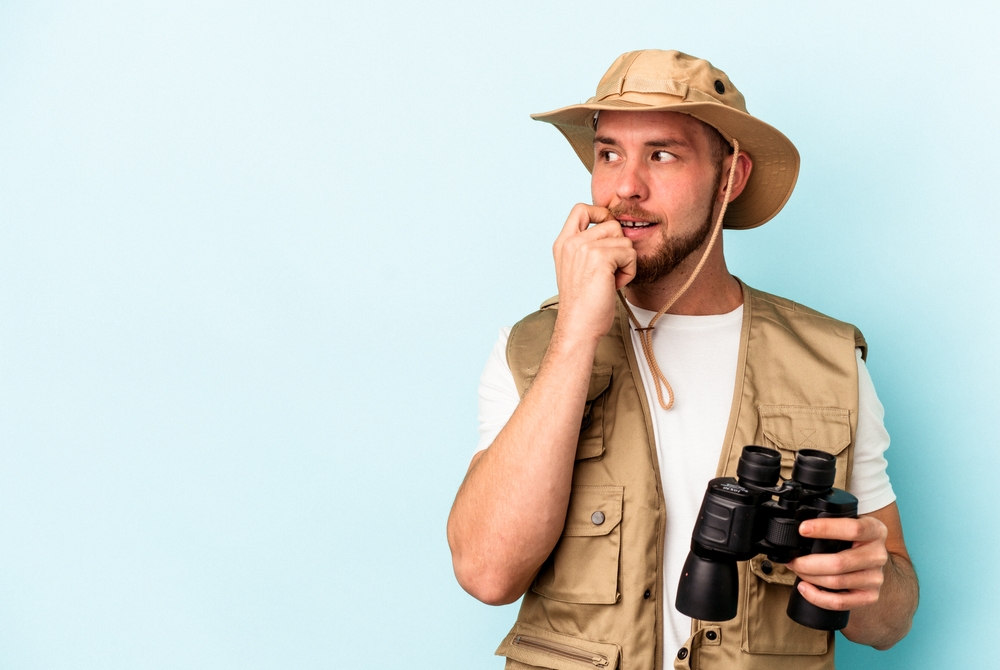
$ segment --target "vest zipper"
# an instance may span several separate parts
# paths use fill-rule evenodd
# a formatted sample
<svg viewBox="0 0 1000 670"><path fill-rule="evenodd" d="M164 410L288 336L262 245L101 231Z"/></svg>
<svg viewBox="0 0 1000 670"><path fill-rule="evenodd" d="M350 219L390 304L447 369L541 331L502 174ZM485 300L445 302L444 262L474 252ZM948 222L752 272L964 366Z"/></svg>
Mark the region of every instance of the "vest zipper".
<svg viewBox="0 0 1000 670"><path fill-rule="evenodd" d="M532 647L561 657L580 662L589 663L599 668L603 668L609 666L609 661L606 656L589 652L578 648L556 643L533 637L522 635L516 635L513 640L513 644L521 646Z"/></svg>

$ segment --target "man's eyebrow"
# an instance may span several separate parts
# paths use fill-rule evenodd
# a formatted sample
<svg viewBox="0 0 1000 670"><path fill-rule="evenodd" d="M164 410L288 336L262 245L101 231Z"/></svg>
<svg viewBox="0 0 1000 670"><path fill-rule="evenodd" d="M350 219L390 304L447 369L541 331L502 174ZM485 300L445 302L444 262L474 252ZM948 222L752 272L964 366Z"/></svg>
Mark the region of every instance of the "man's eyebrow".
<svg viewBox="0 0 1000 670"><path fill-rule="evenodd" d="M651 140L644 143L645 147L660 148L666 148L689 147L688 143L680 139L666 138L662 139ZM607 136L595 136L594 141L595 145L600 144L613 145L617 144L616 140Z"/></svg>
<svg viewBox="0 0 1000 670"><path fill-rule="evenodd" d="M689 145L686 141L675 139L661 139L659 140L652 140L645 143L647 147L665 148L688 147Z"/></svg>

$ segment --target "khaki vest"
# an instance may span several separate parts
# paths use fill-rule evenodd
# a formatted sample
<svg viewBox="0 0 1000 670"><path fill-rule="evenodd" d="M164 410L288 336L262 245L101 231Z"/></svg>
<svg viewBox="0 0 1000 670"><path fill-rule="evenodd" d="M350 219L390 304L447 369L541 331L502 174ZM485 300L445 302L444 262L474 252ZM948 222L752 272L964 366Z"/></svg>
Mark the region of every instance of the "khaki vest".
<svg viewBox="0 0 1000 670"><path fill-rule="evenodd" d="M590 666L612 670L663 669L663 609L663 579L677 580L679 575L662 575L666 518L650 412L632 344L627 316L619 304L614 324L597 348L578 446L572 488L563 535L524 596L516 624L496 652L507 657L507 669L547 668L573 670ZM821 449L837 456L837 487L848 489L857 424L858 386L855 346L866 348L858 329L792 302L743 286L744 308L733 403L716 476L734 476L743 445L758 444L781 450L783 476L788 478L795 453L800 448ZM674 664L677 669L833 669L833 634L801 627L784 613L795 575L779 564L765 575L760 556L740 564L740 602L735 620L719 623L693 621L692 634ZM557 300L550 301L511 329L506 355L521 397L536 375L554 328ZM692 486L703 488L708 482L691 482Z"/></svg>

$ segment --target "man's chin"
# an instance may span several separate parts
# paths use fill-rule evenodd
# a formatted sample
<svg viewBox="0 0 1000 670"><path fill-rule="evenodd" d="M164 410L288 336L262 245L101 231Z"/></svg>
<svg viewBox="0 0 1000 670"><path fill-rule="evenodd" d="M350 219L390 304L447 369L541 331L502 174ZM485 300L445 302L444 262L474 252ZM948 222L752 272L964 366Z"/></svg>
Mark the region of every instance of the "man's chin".
<svg viewBox="0 0 1000 670"><path fill-rule="evenodd" d="M628 285L636 288L646 288L652 286L668 277L676 268L676 266L666 268L659 268L644 270L637 270L636 275Z"/></svg>
<svg viewBox="0 0 1000 670"><path fill-rule="evenodd" d="M667 278L673 273L694 254L697 248L691 248L677 249L672 248L661 250L659 254L651 258L638 258L636 276L629 284L638 287L644 287L653 285Z"/></svg>

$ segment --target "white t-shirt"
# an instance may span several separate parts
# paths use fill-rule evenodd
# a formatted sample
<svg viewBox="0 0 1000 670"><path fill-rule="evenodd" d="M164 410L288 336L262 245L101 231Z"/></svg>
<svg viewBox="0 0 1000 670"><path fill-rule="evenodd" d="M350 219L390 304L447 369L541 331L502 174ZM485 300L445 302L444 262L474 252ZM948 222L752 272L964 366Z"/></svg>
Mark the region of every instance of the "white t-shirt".
<svg viewBox="0 0 1000 670"><path fill-rule="evenodd" d="M667 516L664 558L664 667L669 667L674 655L690 635L691 620L673 607L679 577L690 547L690 539L708 480L714 477L729 418L736 377L743 306L727 314L704 316L663 315L653 331L653 349L658 364L674 390L675 401L671 411L663 410L657 400L653 378L633 324L631 331L648 403L651 410ZM859 383L859 414L850 491L859 499L859 513L875 512L896 499L887 475L883 454L890 441L883 424L884 411L858 350L857 354ZM510 328L503 328L486 365L479 386L479 450L487 448L512 415L520 399L505 355ZM640 323L647 324L656 313L630 305Z"/></svg>

